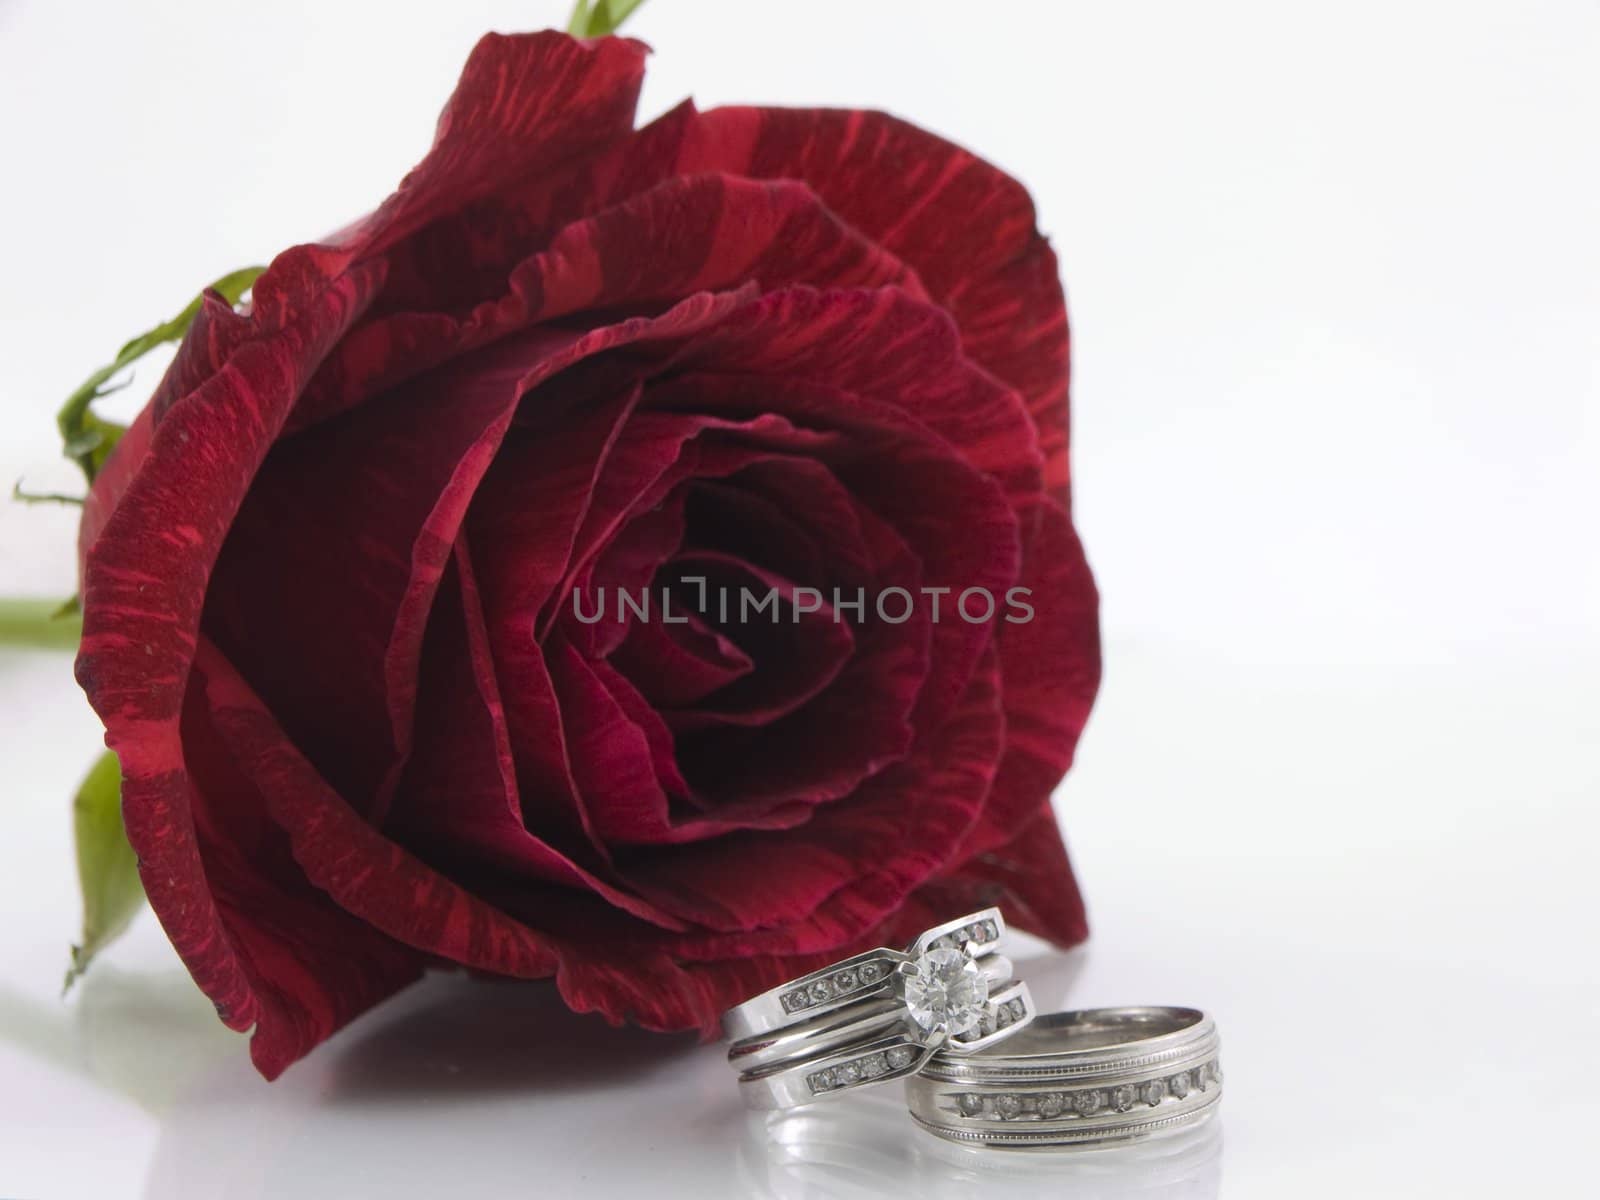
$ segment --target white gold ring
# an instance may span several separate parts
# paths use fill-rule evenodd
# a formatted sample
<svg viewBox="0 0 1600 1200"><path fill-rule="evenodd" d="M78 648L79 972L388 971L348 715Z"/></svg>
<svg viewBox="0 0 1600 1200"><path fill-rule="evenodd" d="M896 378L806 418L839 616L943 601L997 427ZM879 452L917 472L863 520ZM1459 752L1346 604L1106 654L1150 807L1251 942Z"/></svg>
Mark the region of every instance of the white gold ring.
<svg viewBox="0 0 1600 1200"><path fill-rule="evenodd" d="M723 1031L733 1042L728 1056L748 1105L758 1108L787 1108L910 1076L939 1051L954 1057L972 1053L1011 1037L1034 1018L1033 1004L1025 984L1011 981L1011 961L996 952L1006 930L998 909L987 909L932 927L902 951L884 948L868 951L800 977L731 1009L723 1018Z"/></svg>
<svg viewBox="0 0 1600 1200"><path fill-rule="evenodd" d="M935 1054L906 1088L911 1115L924 1128L946 1140L990 1147L1089 1147L1129 1142L1189 1127L1214 1114L1222 1094L1215 1021L1196 1009L1157 1007L1131 1007L1045 1014L1007 1043L967 1055Z"/></svg>

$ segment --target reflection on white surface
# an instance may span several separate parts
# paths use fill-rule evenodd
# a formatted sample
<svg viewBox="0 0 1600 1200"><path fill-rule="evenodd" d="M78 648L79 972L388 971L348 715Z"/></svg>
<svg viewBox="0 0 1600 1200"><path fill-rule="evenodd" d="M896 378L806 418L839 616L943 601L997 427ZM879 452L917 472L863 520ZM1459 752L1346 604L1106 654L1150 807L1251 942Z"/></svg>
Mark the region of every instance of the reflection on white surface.
<svg viewBox="0 0 1600 1200"><path fill-rule="evenodd" d="M224 1031L186 977L174 968L137 973L105 965L86 979L71 1006L36 1004L0 992L0 1050L22 1048L42 1069L65 1070L99 1093L127 1101L156 1127L142 1194L146 1200L317 1200L372 1195L435 1196L467 1188L472 1195L723 1196L834 1200L908 1194L939 1200L976 1194L1031 1197L1068 1191L1079 1200L1214 1200L1218 1193L1221 1145L1216 1123L1144 1145L1097 1151L1024 1153L977 1150L942 1142L912 1125L897 1086L784 1114L744 1112L720 1047L622 1029L566 1012L549 986L498 984L456 976L435 976L329 1043L272 1085L255 1076L241 1039ZM1078 969L1077 956L1049 956L1029 966L1047 989L1062 989Z"/></svg>
<svg viewBox="0 0 1600 1200"><path fill-rule="evenodd" d="M898 1089L885 1087L842 1104L820 1104L785 1114L748 1114L743 1155L745 1194L776 1200L853 1200L896 1195L955 1200L974 1196L1031 1198L1068 1193L1076 1200L1212 1200L1219 1195L1221 1172L1220 1122L1213 1120L1171 1136L1119 1148L1019 1152L966 1147L943 1141L916 1128L908 1118Z"/></svg>
<svg viewBox="0 0 1600 1200"><path fill-rule="evenodd" d="M371 1021L354 1027L270 1085L256 1077L241 1052L203 1072L164 1116L146 1187L146 1200L249 1200L444 1195L466 1188L474 1196L573 1195L587 1176L591 1195L642 1193L659 1170L727 1175L733 1142L715 1109L735 1102L720 1052L689 1039L615 1028L565 1011L548 985L503 984L443 975L428 980Z"/></svg>
<svg viewBox="0 0 1600 1200"><path fill-rule="evenodd" d="M1220 1192L1222 1165L1222 1123L1215 1115L1197 1126L1138 1144L1092 1150L1080 1149L1034 1152L1006 1151L964 1147L919 1133L917 1149L921 1175L942 1180L939 1196L971 1196L981 1182L986 1195L1038 1197L1052 1191L1068 1192L1080 1200L1216 1200Z"/></svg>

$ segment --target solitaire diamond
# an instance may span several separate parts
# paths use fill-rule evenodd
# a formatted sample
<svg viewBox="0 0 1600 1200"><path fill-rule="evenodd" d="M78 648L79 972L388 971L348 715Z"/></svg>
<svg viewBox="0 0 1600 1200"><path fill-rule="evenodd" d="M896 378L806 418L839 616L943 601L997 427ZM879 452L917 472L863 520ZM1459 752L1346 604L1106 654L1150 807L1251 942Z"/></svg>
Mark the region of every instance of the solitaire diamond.
<svg viewBox="0 0 1600 1200"><path fill-rule="evenodd" d="M953 1036L969 1033L981 1024L987 1000L987 981L973 960L959 950L938 947L925 953L915 963L915 973L905 979L905 1000L911 1016L922 1029L930 1031L944 1025Z"/></svg>

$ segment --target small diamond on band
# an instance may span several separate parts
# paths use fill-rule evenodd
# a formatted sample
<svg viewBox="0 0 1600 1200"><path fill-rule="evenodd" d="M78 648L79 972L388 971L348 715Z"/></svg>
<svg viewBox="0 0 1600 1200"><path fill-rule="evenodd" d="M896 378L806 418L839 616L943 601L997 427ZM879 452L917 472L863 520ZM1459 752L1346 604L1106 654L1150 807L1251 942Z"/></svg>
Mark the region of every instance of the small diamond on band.
<svg viewBox="0 0 1600 1200"><path fill-rule="evenodd" d="M883 980L888 974L888 968L881 962L870 961L857 967L842 968L797 989L780 994L780 1003L785 1013L790 1014L846 996L855 991Z"/></svg>
<svg viewBox="0 0 1600 1200"><path fill-rule="evenodd" d="M806 1077L807 1084L813 1094L836 1090L876 1078L894 1070L899 1070L915 1062L915 1053L909 1046L893 1046L885 1051L874 1052L825 1070L814 1072Z"/></svg>

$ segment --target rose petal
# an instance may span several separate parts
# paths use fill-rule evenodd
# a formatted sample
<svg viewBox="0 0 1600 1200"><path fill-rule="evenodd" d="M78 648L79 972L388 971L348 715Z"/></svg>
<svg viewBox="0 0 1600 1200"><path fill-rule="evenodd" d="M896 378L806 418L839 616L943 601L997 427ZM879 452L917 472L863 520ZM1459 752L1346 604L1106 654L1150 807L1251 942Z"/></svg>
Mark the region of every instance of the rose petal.
<svg viewBox="0 0 1600 1200"><path fill-rule="evenodd" d="M439 117L433 147L375 212L338 237L337 243L355 257L381 252L439 217L458 213L473 202L629 134L644 70L645 45L629 38L578 39L551 30L521 35L486 34L472 50L455 90Z"/></svg>
<svg viewBox="0 0 1600 1200"><path fill-rule="evenodd" d="M697 1029L707 1040L718 1036L721 1013L752 996L840 958L879 945L903 945L932 925L948 920L951 914L999 904L1010 926L1048 938L1063 948L1078 944L1088 935L1083 906L1053 815L1043 814L1002 850L930 881L882 920L827 948L794 955L751 948L783 943L782 938L765 935L708 938L691 948L608 942L565 953L556 978L564 998L574 1010L600 1012L617 1024L624 1016L648 1028L669 1031ZM700 962L693 957L706 952L732 954Z"/></svg>
<svg viewBox="0 0 1600 1200"><path fill-rule="evenodd" d="M1080 544L1067 515L1053 499L1043 498L1022 516L1028 539L1019 583L1032 594L1017 597L1034 609L1032 620L1000 623L998 637L1007 725L1006 751L992 797L957 857L960 861L1010 842L1049 805L1051 794L1068 770L1099 685L1101 668L1098 620L1098 595Z"/></svg>
<svg viewBox="0 0 1600 1200"><path fill-rule="evenodd" d="M324 776L374 821L382 821L410 748L418 666L427 615L468 506L498 449L524 391L566 359L574 334L516 340L414 381L404 389L338 423L280 442L265 461L226 540L207 602L205 630L253 686Z"/></svg>
<svg viewBox="0 0 1600 1200"><path fill-rule="evenodd" d="M416 747L384 832L450 878L482 880L490 872L518 882L531 878L592 892L635 916L667 928L682 928L680 923L616 884L586 845L576 845L569 855L525 828L511 747L472 565L464 543L457 542L451 571L430 621L426 646Z"/></svg>
<svg viewBox="0 0 1600 1200"><path fill-rule="evenodd" d="M758 279L765 287L792 280L869 287L892 282L917 295L921 287L903 264L839 222L802 184L764 183L712 175L672 179L613 208L572 223L539 252L496 268L493 289L475 302L459 302L466 315L439 311L439 292L424 291L413 298L414 311L387 312L352 332L313 382L295 413L296 428L323 420L441 362L539 322L555 320L582 311L646 311L698 292L737 288Z"/></svg>
<svg viewBox="0 0 1600 1200"><path fill-rule="evenodd" d="M546 648L551 674L561 706L568 753L580 801L588 815L587 825L606 846L659 839L671 827L670 800L662 781L657 747L653 747L643 728L633 720L589 663L561 637Z"/></svg>
<svg viewBox="0 0 1600 1200"><path fill-rule="evenodd" d="M541 636L566 606L565 598L595 557L610 547L626 524L671 501L675 490L684 479L723 477L782 450L808 451L831 440L827 436L800 430L781 417L765 414L746 421L727 421L703 415L643 411L631 414L607 454L603 470L597 474L583 514L582 525L574 537L560 592L561 608L548 606L539 624Z"/></svg>
<svg viewBox="0 0 1600 1200"><path fill-rule="evenodd" d="M679 734L720 726L765 726L799 709L834 682L854 654L856 640L850 626L823 597L814 610L802 611L794 582L728 554L710 551L693 551L677 556L672 569L682 582L674 590L687 610L696 612L726 631L755 664L754 670L719 693L713 702L673 715L669 722ZM745 592L760 596L775 592L778 599L773 618L741 620L738 608ZM701 608L700 587L704 587L705 608Z"/></svg>
<svg viewBox="0 0 1600 1200"><path fill-rule="evenodd" d="M697 814L674 802L692 798L678 769L670 730L631 685L604 660L587 660L558 634L546 649L568 739L568 758L586 816L585 823L609 849L620 854L629 845L668 845L714 837L741 828L786 828L807 819L803 808L762 803L728 807ZM671 895L648 898L678 917Z"/></svg>
<svg viewBox="0 0 1600 1200"><path fill-rule="evenodd" d="M724 481L697 481L689 497L694 544L741 557L793 579L830 591L835 587L848 591L872 584L875 570L862 531L862 515L858 503L823 464L808 458L788 457L759 461Z"/></svg>
<svg viewBox="0 0 1600 1200"><path fill-rule="evenodd" d="M730 605L744 605L744 593L780 596L767 615L753 615L743 625L725 624L755 661L753 673L697 708L662 714L678 735L678 761L706 807L729 819L740 813L746 825L764 825L777 806L816 805L847 796L863 781L905 755L917 732L909 719L927 675L929 651L925 625L882 634L852 653L857 640L848 623L835 618L827 604L796 622L796 589L790 582L735 561L715 562L702 555L681 569L704 579L714 612L725 595ZM699 584L692 584L683 606L697 602Z"/></svg>
<svg viewBox="0 0 1600 1200"><path fill-rule="evenodd" d="M596 477L562 584L539 622L541 638L557 620L563 624L569 640L592 658L608 654L632 628L648 598L644 594L660 566L683 539L686 483L699 488L709 481L747 472L757 466L792 461L788 455L808 454L837 440L830 435L799 429L780 417L765 413L747 421L729 421L702 415L643 411L632 414L608 452L603 470ZM596 394L596 385L580 378L574 383L559 381L579 396ZM694 617L691 612L678 612L672 620ZM627 605L618 590L627 592Z"/></svg>
<svg viewBox="0 0 1600 1200"><path fill-rule="evenodd" d="M956 317L966 354L1025 396L1045 459L1045 483L1064 494L1068 478L1067 445L1068 331L1057 263L1048 243L1037 233L1034 207L1025 189L1015 180L969 152L894 117L876 112L728 107L702 114L694 135L685 140L677 168L685 172L718 169L752 177L803 179L833 212L916 270L932 299Z"/></svg>
<svg viewBox="0 0 1600 1200"><path fill-rule="evenodd" d="M691 613L684 614L685 624L656 621L633 623L623 641L610 656L610 662L640 690L650 704L658 710L687 707L754 669L750 658L731 641L705 624L704 620Z"/></svg>
<svg viewBox="0 0 1600 1200"><path fill-rule="evenodd" d="M308 881L291 855L288 839L271 820L254 781L234 762L213 727L205 698L203 674L197 671L185 702L182 731L193 831L222 927L250 986L254 1027L250 1054L260 1072L270 1079L360 1013L421 976L425 958L346 912ZM218 1010L225 1020L237 1024L246 1014Z"/></svg>
<svg viewBox="0 0 1600 1200"><path fill-rule="evenodd" d="M152 906L195 980L235 1028L246 1028L261 1015L254 989L222 927L195 840L179 721L209 576L222 539L302 383L330 346L369 302L382 276L377 268L352 272L295 295L283 294L279 325L268 335L241 345L217 375L168 411L116 506L86 555L83 578L84 631L76 666L77 677L107 729L106 740L121 762L124 820ZM290 274L293 251L272 268Z"/></svg>
<svg viewBox="0 0 1600 1200"><path fill-rule="evenodd" d="M202 642L196 654L212 722L239 769L258 788L275 823L287 833L296 859L308 879L350 913L407 946L474 968L529 979L552 974L556 961L548 943L531 930L432 869L367 823L334 792L290 741L249 686L208 643Z"/></svg>
<svg viewBox="0 0 1600 1200"><path fill-rule="evenodd" d="M219 370L241 343L256 332L255 322L234 310L227 300L214 290L208 289L202 294L200 306L191 325L147 405L158 424L169 408L201 385Z"/></svg>
<svg viewBox="0 0 1600 1200"><path fill-rule="evenodd" d="M820 806L807 824L775 833L749 832L688 846L629 865L628 876L645 894L694 915L698 926L718 932L665 937L674 956L702 961L765 953L802 954L839 946L876 925L899 906L913 889L945 866L954 847L977 820L997 771L1005 733L993 649L982 660L957 708L936 737L921 740L909 758L869 779L843 803Z"/></svg>
<svg viewBox="0 0 1600 1200"><path fill-rule="evenodd" d="M944 315L888 288L870 292L822 292L797 287L769 294L694 340L676 357L672 382L651 387L651 406L740 416L757 411L781 414L800 426L840 431L840 452L817 454L855 495L906 539L923 564L924 588L946 588L944 615L969 588L995 597L995 616L987 620L935 619L930 674L917 700L916 728L936 729L953 706L991 635L1002 595L1015 582L1020 551L1015 516L993 475L1025 476L1033 459L1028 427L1014 396L962 358ZM912 412L937 415L953 434L978 428L1010 429L1015 447L1003 461L998 437L979 440L990 470L981 470L952 442L918 420Z"/></svg>
<svg viewBox="0 0 1600 1200"><path fill-rule="evenodd" d="M557 621L565 637L589 659L607 658L635 627L660 624L637 619L634 609L621 601L624 594L640 604L647 603L650 585L663 564L682 547L685 521L683 495L675 494L643 511L615 532L610 541L583 567L568 573L570 581L558 595Z"/></svg>
<svg viewBox="0 0 1600 1200"><path fill-rule="evenodd" d="M509 707L512 736L526 794L539 794L547 803L528 820L557 822L548 829L582 828L600 853L608 852L608 841L572 780L573 757L560 751L565 719L537 641L528 635L534 612L546 623L568 613L567 590L552 587L551 578L582 572L587 556L602 552L629 511L651 505L682 476L727 474L770 455L772 447L812 449L832 439L796 429L781 418L765 415L747 422L671 414L637 414L603 405L577 408L585 388L564 378L526 400L530 422L539 411L566 414L545 427L520 427L491 471L473 518L473 541L493 550L484 557L486 611Z"/></svg>
<svg viewBox="0 0 1600 1200"><path fill-rule="evenodd" d="M469 524L469 544L487 548L478 561L486 621L507 708L509 728L523 796L541 798L536 811L525 800L524 817L532 830L560 841L579 829L602 854L605 843L587 823L565 753L562 718L539 642L537 620L554 596L597 490L597 480L638 397L633 385L603 401L573 406L574 396L557 387L545 392L535 388L524 400L522 420L485 479ZM671 341L717 321L749 300L750 292L694 296L655 318L638 317L591 330L572 342L558 366L567 367L621 346Z"/></svg>
<svg viewBox="0 0 1600 1200"><path fill-rule="evenodd" d="M123 494L138 472L149 452L154 430L153 413L150 406L145 406L129 425L99 470L85 498L78 533L77 545L79 577L84 577L88 551L96 541Z"/></svg>
<svg viewBox="0 0 1600 1200"><path fill-rule="evenodd" d="M1032 424L1018 394L975 366L963 352L948 314L896 288L817 291L804 286L771 291L742 313L696 340L676 360L677 369L741 373L785 381L808 380L871 403L900 409L908 418L938 435L970 465L997 480L1015 505L1029 501L1041 490L1040 455Z"/></svg>
<svg viewBox="0 0 1600 1200"><path fill-rule="evenodd" d="M641 730L650 758L652 771L664 794L672 800L692 799L691 790L683 778L677 764L672 733L661 716L632 684L605 659L586 660L586 664L612 699L623 716Z"/></svg>

